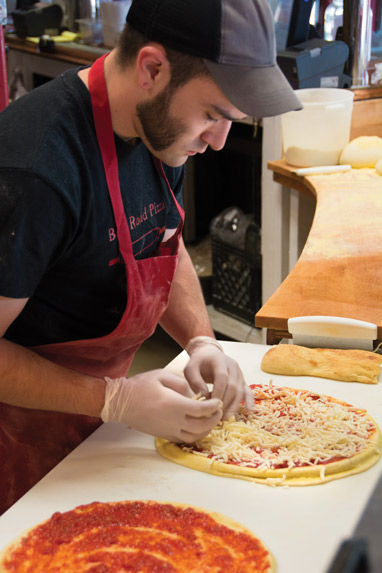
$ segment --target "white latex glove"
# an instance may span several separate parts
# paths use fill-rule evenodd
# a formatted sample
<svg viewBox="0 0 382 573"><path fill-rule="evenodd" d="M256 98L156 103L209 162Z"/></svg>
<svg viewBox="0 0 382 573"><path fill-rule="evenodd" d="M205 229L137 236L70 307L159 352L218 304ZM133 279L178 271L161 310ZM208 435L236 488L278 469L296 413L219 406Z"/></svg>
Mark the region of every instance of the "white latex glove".
<svg viewBox="0 0 382 573"><path fill-rule="evenodd" d="M225 354L222 347L215 339L203 336L192 338L188 344L186 350L190 356L190 360L184 370L184 375L193 390L197 393L201 392L203 396L209 396L209 391L207 383L213 384L213 388L211 397L220 399L223 403L223 418L227 419L238 411L241 401L244 400L245 406L248 410L252 411L254 407L254 399L252 391L246 383L241 370L237 362L233 359Z"/></svg>
<svg viewBox="0 0 382 573"><path fill-rule="evenodd" d="M101 417L104 422L113 421L123 422L129 426L148 434L158 437L165 438L171 441L191 443L207 435L222 418L222 405L219 399L200 401L193 399L194 394L184 378L165 370L158 369L133 376L129 378L122 378L114 379L106 378L105 404L101 413Z"/></svg>

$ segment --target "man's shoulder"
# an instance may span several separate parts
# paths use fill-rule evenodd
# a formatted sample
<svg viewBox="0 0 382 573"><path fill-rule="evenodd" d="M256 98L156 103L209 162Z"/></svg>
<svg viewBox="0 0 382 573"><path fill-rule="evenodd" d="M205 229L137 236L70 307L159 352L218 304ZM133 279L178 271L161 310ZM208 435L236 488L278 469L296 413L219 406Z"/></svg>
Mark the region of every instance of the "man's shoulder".
<svg viewBox="0 0 382 573"><path fill-rule="evenodd" d="M29 92L10 104L0 115L0 131L2 135L2 152L0 158L0 167L33 169L33 164L40 153L53 157L53 149L47 148L56 140L55 145L63 145L56 135L63 131L76 130L76 126L84 116L84 110L87 104L86 99L87 90L78 77L76 70L69 70L64 74Z"/></svg>

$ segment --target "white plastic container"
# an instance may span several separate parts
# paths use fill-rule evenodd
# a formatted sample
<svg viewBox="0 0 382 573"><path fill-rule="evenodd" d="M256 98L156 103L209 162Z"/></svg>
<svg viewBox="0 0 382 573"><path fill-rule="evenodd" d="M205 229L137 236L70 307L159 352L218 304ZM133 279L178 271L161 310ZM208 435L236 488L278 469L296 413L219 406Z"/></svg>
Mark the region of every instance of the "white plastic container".
<svg viewBox="0 0 382 573"><path fill-rule="evenodd" d="M79 28L79 32L81 35L82 42L85 44L102 44L103 42L102 25L101 21L93 18L87 18L83 19L75 20Z"/></svg>
<svg viewBox="0 0 382 573"><path fill-rule="evenodd" d="M354 94L350 90L333 88L308 88L294 91L304 106L302 110L289 112L281 116L283 151L286 162L291 165L304 167L326 165L335 165L339 163L339 158L342 150L349 141Z"/></svg>
<svg viewBox="0 0 382 573"><path fill-rule="evenodd" d="M127 14L131 6L132 0L121 0L117 1L101 1L100 6L100 15L102 23L102 29L105 47L113 48L116 44L125 24Z"/></svg>

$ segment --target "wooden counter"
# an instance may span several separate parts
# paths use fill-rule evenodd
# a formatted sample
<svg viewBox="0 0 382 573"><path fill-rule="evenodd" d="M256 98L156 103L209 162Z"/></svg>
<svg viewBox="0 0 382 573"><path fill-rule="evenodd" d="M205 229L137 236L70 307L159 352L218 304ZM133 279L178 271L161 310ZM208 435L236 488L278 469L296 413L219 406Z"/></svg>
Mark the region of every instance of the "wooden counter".
<svg viewBox="0 0 382 573"><path fill-rule="evenodd" d="M13 34L6 34L5 41L9 49L14 50L28 54L37 55L42 58L66 62L73 64L76 66L83 65L90 65L99 57L104 53L111 50L98 46L91 46L84 44L73 42L56 43L56 51L52 53L40 51L38 45L27 40L21 39Z"/></svg>
<svg viewBox="0 0 382 573"><path fill-rule="evenodd" d="M69 69L82 66L89 66L99 57L110 50L102 46L93 46L76 42L56 42L55 48L55 52L40 51L38 44L30 41L18 38L15 34L8 33L5 36L6 45L8 49L7 54L7 62L8 80L10 84L14 77L16 69L20 70L22 74L25 87L28 92L46 81L55 77L63 73Z"/></svg>
<svg viewBox="0 0 382 573"><path fill-rule="evenodd" d="M322 315L350 318L375 323L378 328L378 340L382 339L382 177L373 169L361 169L343 173L302 177L295 175L284 160L268 163L276 182L312 196L316 199L316 209L312 226L305 246L297 263L281 285L256 314L255 325L267 329L267 342L272 345L289 336L287 322L290 317Z"/></svg>

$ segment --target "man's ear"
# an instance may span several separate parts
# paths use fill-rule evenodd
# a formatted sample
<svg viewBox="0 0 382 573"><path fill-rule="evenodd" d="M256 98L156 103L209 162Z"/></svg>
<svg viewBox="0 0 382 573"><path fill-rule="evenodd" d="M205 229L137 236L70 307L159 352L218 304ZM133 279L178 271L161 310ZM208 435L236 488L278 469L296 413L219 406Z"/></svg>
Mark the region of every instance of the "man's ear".
<svg viewBox="0 0 382 573"><path fill-rule="evenodd" d="M147 90L157 89L162 90L170 79L170 65L163 47L159 45L147 45L140 50L137 57L137 72L138 82L140 87Z"/></svg>

